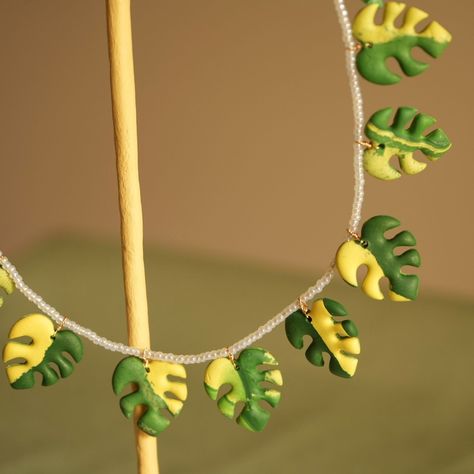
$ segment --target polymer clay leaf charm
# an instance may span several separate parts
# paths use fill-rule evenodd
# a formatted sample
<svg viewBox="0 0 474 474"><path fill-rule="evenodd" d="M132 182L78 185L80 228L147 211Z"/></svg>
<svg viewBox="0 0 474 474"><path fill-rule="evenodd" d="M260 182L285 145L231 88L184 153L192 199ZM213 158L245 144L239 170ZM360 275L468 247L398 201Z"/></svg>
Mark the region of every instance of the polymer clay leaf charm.
<svg viewBox="0 0 474 474"><path fill-rule="evenodd" d="M112 382L114 392L117 396L124 390L127 385L132 384L136 386L135 390L120 399L120 407L123 414L130 419L133 415L136 408L142 406L145 410L138 420L136 425L143 431L152 436L157 436L169 426L171 422L165 415L165 411L175 417L180 413L187 396L187 387L184 381L171 381L168 376L186 379L186 372L183 365L158 361L151 361L147 363L136 357L131 356L125 358L119 363L114 372Z"/></svg>
<svg viewBox="0 0 474 474"><path fill-rule="evenodd" d="M426 12L414 7L408 8L401 28L395 26L395 22L405 9L406 4L398 2L386 2L382 24L377 24L374 19L379 8L379 2L374 2L364 7L356 16L353 25L353 35L361 43L362 47L357 56L357 67L361 75L371 82L384 85L395 84L401 80L400 76L390 71L386 63L388 58L392 57L396 59L404 73L408 76L414 76L423 72L429 65L413 58L411 53L414 47L419 47L432 57L437 58L441 55L451 41L452 37L449 32L438 23L434 21L420 32L416 32L417 25L429 16Z"/></svg>
<svg viewBox="0 0 474 474"><path fill-rule="evenodd" d="M277 389L261 387L263 382L269 382L279 386L283 385L281 372L277 369L270 369L262 370L257 367L261 365L275 366L279 364L270 353L260 348L250 348L241 352L238 358L234 363L228 358L220 358L211 362L206 370L204 383L206 391L212 400L217 400L220 387L226 384L230 384L232 388L218 400L218 407L222 414L231 419L234 417L236 404L240 402L244 402L244 407L236 419L239 425L251 431L258 432L264 429L270 417L270 413L261 406L260 401L267 401L272 407L276 407L280 401L281 394Z"/></svg>
<svg viewBox="0 0 474 474"><path fill-rule="evenodd" d="M373 114L365 127L365 133L371 140L372 146L364 152L364 168L370 175L383 180L392 180L400 177L401 173L390 165L389 161L394 156L398 157L400 168L409 175L414 175L425 169L426 164L415 160L413 156L414 152L419 150L432 161L436 160L449 150L452 144L446 134L440 129L436 129L426 135L422 135L425 130L436 123L436 119L426 114L418 113L417 109L410 107L401 107L397 110L392 125L390 121L393 114L393 108L389 107L380 110Z"/></svg>
<svg viewBox="0 0 474 474"><path fill-rule="evenodd" d="M310 336L313 340L307 349L305 354L308 361L317 366L324 366L323 352L326 352L330 356L329 370L335 375L347 378L353 376L356 370L358 361L356 355L360 354L360 345L357 328L351 320L344 320L339 322L334 319L335 316L346 316L347 312L343 305L328 298L323 298L315 301L310 312L305 315L301 310L296 311L285 320L285 328L288 339L295 348L302 349L304 344L303 336Z"/></svg>
<svg viewBox="0 0 474 474"><path fill-rule="evenodd" d="M389 284L389 298L394 301L408 301L416 299L420 282L416 275L407 275L402 272L402 266L408 266L419 267L421 263L420 255L416 249L409 249L399 255L394 255L395 247L416 245L416 238L409 231L402 231L390 239L386 239L384 235L388 230L398 227L400 223L396 218L381 215L373 217L364 223L361 233L360 240L354 240L346 242L339 247L336 257L336 266L342 278L351 285L357 287L357 271L361 265L367 266L367 273L362 284L362 289L369 297L379 300L384 299L379 283L383 277L387 277Z"/></svg>
<svg viewBox="0 0 474 474"><path fill-rule="evenodd" d="M2 268L0 268L0 288L4 290L7 294L12 294L14 290L15 287L13 282L6 271ZM4 298L0 297L0 308L3 304L3 299Z"/></svg>
<svg viewBox="0 0 474 474"><path fill-rule="evenodd" d="M42 375L42 386L48 386L55 384L59 379L68 377L74 370L74 364L63 354L68 353L75 362L80 362L83 356L83 347L80 338L71 331L67 330L55 331L54 324L47 316L40 314L30 314L19 320L12 328L8 336L10 340L5 346L3 353L3 358L6 365L7 376L12 387L16 389L32 388L35 383L34 373L36 372ZM32 342L24 342L17 339L30 338Z"/></svg>

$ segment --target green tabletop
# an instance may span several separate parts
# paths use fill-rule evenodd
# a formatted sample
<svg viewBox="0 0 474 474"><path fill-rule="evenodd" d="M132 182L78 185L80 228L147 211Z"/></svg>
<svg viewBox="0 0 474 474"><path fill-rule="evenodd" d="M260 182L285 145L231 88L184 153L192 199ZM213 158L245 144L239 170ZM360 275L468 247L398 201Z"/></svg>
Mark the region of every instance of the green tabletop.
<svg viewBox="0 0 474 474"><path fill-rule="evenodd" d="M378 302L365 297L362 292L335 281L323 295L342 302L358 325L362 348L358 370L353 380L333 376L328 369L311 366L301 352L289 346L282 326L258 343L278 359L284 380L281 402L263 433L249 433L221 414L203 390L204 365L188 367L189 396L181 414L159 438L161 472L165 474L181 473L206 474L302 473L343 474L461 474L474 472L474 397L473 366L474 302L422 291L418 301L408 303ZM1 474L42 473L133 473L136 467L131 423L123 417L111 388L111 375L121 356L85 342L85 356L72 376L51 387L36 386L31 390L12 390L4 376L0 384ZM198 352L229 345L258 327L314 282L321 272L306 275L285 270L148 248L146 255L149 301L153 348L178 353ZM26 282L61 312L102 335L125 343L126 339L120 253L119 247L91 240L65 237L48 242L13 260ZM17 291L0 309L0 331L5 342L10 326L21 316L36 311Z"/></svg>

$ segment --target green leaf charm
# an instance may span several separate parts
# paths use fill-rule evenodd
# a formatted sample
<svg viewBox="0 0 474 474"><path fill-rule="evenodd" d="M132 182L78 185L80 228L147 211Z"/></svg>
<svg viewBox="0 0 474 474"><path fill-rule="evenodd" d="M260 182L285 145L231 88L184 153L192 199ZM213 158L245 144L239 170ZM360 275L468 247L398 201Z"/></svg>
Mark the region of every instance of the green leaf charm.
<svg viewBox="0 0 474 474"><path fill-rule="evenodd" d="M361 75L371 82L384 85L395 84L401 80L400 76L390 71L386 63L388 58L395 57L406 76L414 76L423 72L429 65L413 58L411 52L414 47L418 47L434 58L439 58L452 39L451 34L437 22L432 22L420 32L416 32L417 25L429 16L426 12L414 7L408 7L402 27L395 26L395 22L405 9L406 4L397 2L387 2L384 10L383 24L376 24L375 17L379 7L379 2L374 2L364 7L357 15L353 24L353 35L361 43L362 47L357 56L357 67Z"/></svg>
<svg viewBox="0 0 474 474"><path fill-rule="evenodd" d="M389 298L394 301L407 301L416 299L420 282L416 275L406 275L401 270L403 266L419 267L421 263L420 255L416 249L409 249L399 255L393 254L396 248L402 246L416 246L416 238L409 231L402 231L390 239L386 239L384 235L386 231L398 227L401 223L396 219L389 216L375 216L365 222L362 228L361 239L346 242L340 246L336 256L336 266L342 278L351 285L357 287L357 270L362 265L367 266L367 273L362 284L363 291L372 298L382 301L384 297L380 289L379 282L385 276L389 281Z"/></svg>
<svg viewBox="0 0 474 474"><path fill-rule="evenodd" d="M180 413L187 396L187 387L184 381L170 381L169 376L185 379L187 374L183 365L158 361L150 361L147 367L142 359L131 356L125 358L119 363L114 372L112 382L114 393L118 396L130 383L135 386L134 391L122 397L120 403L122 413L129 419L133 416L135 409L140 406L144 408L144 413L142 413L137 422L137 426L146 433L152 436L157 436L170 425L170 421L165 415L166 411L174 417Z"/></svg>
<svg viewBox="0 0 474 474"><path fill-rule="evenodd" d="M307 349L305 355L309 362L320 367L324 365L323 353L325 352L330 355L329 369L333 374L342 377L352 377L356 370L358 361L355 356L360 354L360 345L357 328L353 322L349 320L337 322L333 316L346 316L347 312L342 304L327 298L315 300L309 315L310 319L300 310L293 313L285 320L285 328L288 339L295 348L302 349L304 344L303 336L310 336L313 340Z"/></svg>
<svg viewBox="0 0 474 474"><path fill-rule="evenodd" d="M2 268L0 268L0 288L4 290L7 294L12 294L14 290L15 287L13 282L6 271ZM0 297L0 308L3 304L3 299L4 298Z"/></svg>
<svg viewBox="0 0 474 474"><path fill-rule="evenodd" d="M431 160L436 160L449 150L452 145L445 133L440 129L436 129L425 136L422 132L436 123L436 119L426 114L418 113L417 109L410 107L401 107L397 110L392 125L390 121L393 114L393 109L389 107L380 110L373 114L365 127L365 133L371 140L373 146L364 152L364 168L370 175L383 180L390 180L399 178L402 174L388 163L393 156L398 156L400 167L404 172L411 175L418 173L425 169L426 164L415 160L413 156L414 152L419 150Z"/></svg>
<svg viewBox="0 0 474 474"><path fill-rule="evenodd" d="M258 432L264 429L270 417L270 413L261 406L261 401L267 401L273 408L279 404L281 395L279 391L273 388L262 387L262 382L270 382L278 386L283 385L281 372L277 369L259 370L258 365L268 365L275 366L279 364L270 353L260 348L250 348L241 352L239 357L235 360L236 368L229 358L219 358L210 363L206 370L204 386L211 399L217 400L220 387L228 383L233 387L218 400L218 407L222 414L231 419L235 416L235 405L240 402L244 402L244 407L236 419L237 423L248 430Z"/></svg>
<svg viewBox="0 0 474 474"><path fill-rule="evenodd" d="M10 341L6 344L3 353L3 358L6 365L7 376L12 387L16 389L32 388L35 383L34 372L40 373L43 377L42 386L54 385L59 379L68 377L74 371L74 364L63 354L68 353L75 362L81 362L83 355L83 347L80 338L72 332L68 330L55 331L53 322L47 316L40 314L31 314L19 320L12 328L9 334ZM17 339L26 337L31 339L30 343L22 342Z"/></svg>

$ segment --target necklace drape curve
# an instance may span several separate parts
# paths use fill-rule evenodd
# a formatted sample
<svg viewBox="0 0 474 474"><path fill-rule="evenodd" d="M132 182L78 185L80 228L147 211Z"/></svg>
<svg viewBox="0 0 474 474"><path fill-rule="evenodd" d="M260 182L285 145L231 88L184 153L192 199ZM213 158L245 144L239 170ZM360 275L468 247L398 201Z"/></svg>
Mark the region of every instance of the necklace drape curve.
<svg viewBox="0 0 474 474"><path fill-rule="evenodd" d="M286 318L313 299L325 289L334 276L335 262L331 262L325 273L310 287L285 308L253 332L229 346L196 354L176 354L135 347L112 341L97 334L93 331L64 316L27 285L15 267L0 250L0 264L10 277L19 291L30 301L62 328L68 329L78 335L107 350L141 358L146 355L146 361L157 360L187 365L207 362L221 357L232 357L262 338L284 322ZM363 161L363 153L366 147L364 140L364 130L365 120L363 108L363 99L356 64L356 57L359 50L358 45L353 38L350 17L344 0L334 0L334 5L341 28L345 54L346 69L351 93L354 124L353 133L353 154L354 190L351 214L347 228L348 240L354 235L358 235L357 230L361 220L365 183Z"/></svg>

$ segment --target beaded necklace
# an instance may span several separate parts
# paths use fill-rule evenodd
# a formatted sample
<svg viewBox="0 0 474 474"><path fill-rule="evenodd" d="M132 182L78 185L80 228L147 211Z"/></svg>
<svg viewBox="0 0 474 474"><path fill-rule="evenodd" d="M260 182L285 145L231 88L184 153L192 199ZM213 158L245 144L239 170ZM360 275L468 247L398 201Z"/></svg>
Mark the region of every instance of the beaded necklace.
<svg viewBox="0 0 474 474"><path fill-rule="evenodd" d="M113 390L118 395L131 383L137 388L120 400L121 411L130 419L138 405L146 406L146 412L137 419L138 428L155 437L171 423L165 411L174 416L179 414L187 397L185 365L211 361L206 370L204 386L211 399L217 400L220 411L229 418L235 418L235 405L242 401L245 407L236 417L237 424L252 431L263 431L271 414L258 403L263 399L275 408L280 400L280 388L284 382L275 357L264 349L250 346L283 323L290 343L297 349L303 348L303 336L308 335L312 340L306 351L307 360L315 366L324 366L323 353L329 355L329 370L340 377L352 377L356 371L360 346L357 327L352 321L337 319L348 314L343 305L326 297L315 299L329 284L338 270L342 279L354 287L358 286L357 271L362 265L367 267L367 273L360 285L364 293L373 299L384 299L379 283L384 276L389 282L388 297L394 301L411 301L418 296L419 280L417 276L402 273L402 266L419 267L421 262L414 235L404 230L388 240L384 233L401 225L398 220L389 216L375 216L365 222L359 234L365 183L364 171L377 179L392 180L421 172L427 165L412 158L415 152L420 151L430 160L436 160L450 148L451 142L440 128L424 134L437 120L411 107L399 107L396 112L390 106L379 110L365 123L359 74L372 83L384 85L396 84L402 79L388 68L386 60L391 57L396 58L406 76L414 76L423 72L427 65L410 57L412 48L417 46L433 57L439 57L451 40L451 35L439 24L433 21L419 33L414 28L429 15L415 7L408 7L402 26L395 26L395 21L405 10L406 4L379 0L365 0L366 5L356 16L352 26L344 0L334 0L335 9L341 26L349 84L352 98L354 124L353 141L354 192L350 219L347 228L348 239L340 245L335 259L319 279L285 308L250 334L229 346L196 354L176 354L129 346L108 339L64 316L28 286L9 259L0 252L0 286L8 295L16 288L42 312L21 318L12 328L3 355L10 384L14 388L33 388L35 371L43 376L43 385L51 385L73 373L74 365L62 354L67 351L77 363L83 358L82 337L107 350L126 354L113 373ZM384 9L383 24L376 24L375 17L379 9ZM390 165L390 159L395 156L399 159L400 172ZM223 395L219 391L223 384L231 384L231 390ZM411 248L396 256L393 250L402 246ZM27 344L17 338L29 336L33 341ZM261 382L269 382L272 388L263 388ZM180 379L171 381L169 375Z"/></svg>

